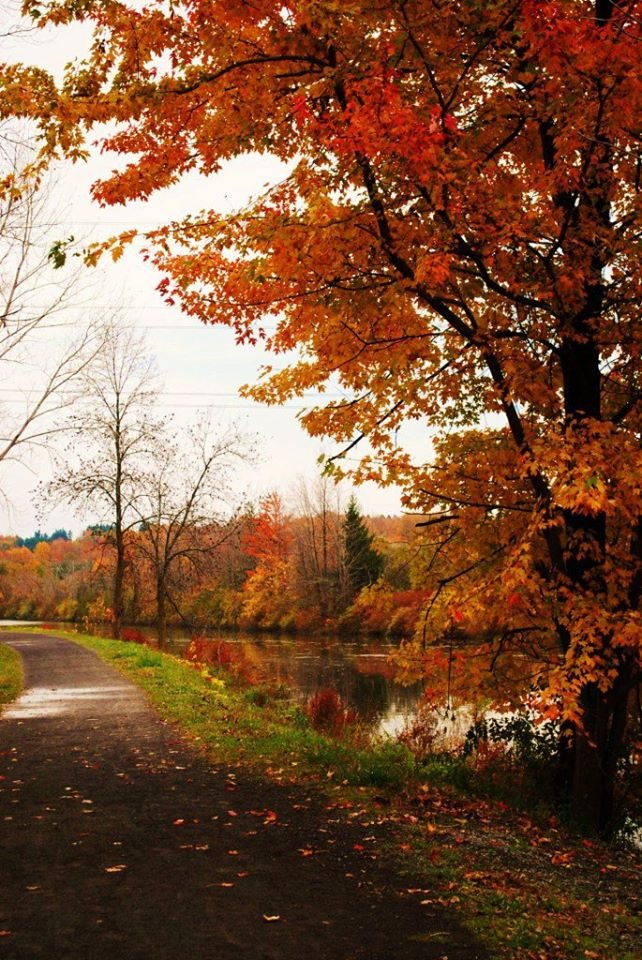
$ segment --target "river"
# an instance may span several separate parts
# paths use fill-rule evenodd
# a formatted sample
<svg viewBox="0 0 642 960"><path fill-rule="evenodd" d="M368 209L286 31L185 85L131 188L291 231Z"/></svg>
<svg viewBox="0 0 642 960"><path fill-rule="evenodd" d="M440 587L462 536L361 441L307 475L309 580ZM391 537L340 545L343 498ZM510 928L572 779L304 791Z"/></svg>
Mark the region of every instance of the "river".
<svg viewBox="0 0 642 960"><path fill-rule="evenodd" d="M241 657L252 680L282 683L291 688L295 697L303 702L321 689L332 688L338 692L346 706L355 712L360 722L375 734L395 736L413 715L423 690L422 684L403 685L394 681L395 670L389 658L398 645L381 639L354 637L315 637L266 633L226 633L206 635L203 642L204 654L221 643L230 649L237 660ZM183 658L187 655L191 637L187 631L170 630L167 651ZM152 646L157 642L154 628L132 628ZM0 621L3 626L26 626L26 621ZM97 624L95 633L110 636L110 627L106 623L103 630ZM60 623L60 629L75 631L79 625Z"/></svg>
<svg viewBox="0 0 642 960"><path fill-rule="evenodd" d="M321 689L331 687L337 691L346 705L356 712L360 721L375 733L396 735L413 714L423 689L422 684L402 685L394 680L394 668L389 658L398 645L381 639L346 637L315 637L274 634L225 633L218 635L208 635L204 641L205 652L220 643L228 646L234 656L242 657L250 673L257 679L287 684L302 702ZM175 631L168 641L168 651L184 657L190 644L190 637ZM153 631L144 631L153 642Z"/></svg>

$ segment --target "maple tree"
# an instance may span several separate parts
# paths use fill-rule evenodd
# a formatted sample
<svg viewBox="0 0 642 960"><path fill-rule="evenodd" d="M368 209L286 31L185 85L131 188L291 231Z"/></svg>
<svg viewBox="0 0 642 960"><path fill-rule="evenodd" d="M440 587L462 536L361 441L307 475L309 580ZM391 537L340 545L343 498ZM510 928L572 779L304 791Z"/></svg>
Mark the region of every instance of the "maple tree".
<svg viewBox="0 0 642 960"><path fill-rule="evenodd" d="M262 498L256 515L247 519L242 542L243 548L254 564L245 581L242 617L244 625L251 626L281 628L291 623L296 604L292 583L291 556L291 536L288 529L288 518L285 514L281 497L273 491Z"/></svg>
<svg viewBox="0 0 642 960"><path fill-rule="evenodd" d="M356 477L403 483L410 509L427 512L449 545L474 530L479 551L469 562L440 577L429 630L436 636L456 624L497 627L516 641L538 628L554 641L557 656L539 680L544 708L564 721L566 774L576 811L598 828L607 828L612 815L614 778L629 719L629 696L640 678L642 559L639 276L642 147L639 134L642 4L637 0L501 0L489 5L470 0L448 5L418 0L256 0L184 0L180 3L57 0L23 7L39 25L82 19L94 22L94 41L85 59L68 69L60 88L37 66L5 66L0 110L37 119L42 135L41 164L60 154L77 160L87 154L87 130L97 126L102 149L124 155L126 164L93 188L103 205L147 197L194 169L208 176L238 154L270 152L288 164L285 179L234 216L206 210L147 234L145 248L164 274L161 291L203 321L230 324L241 342L263 337L276 354L299 346L300 361L266 372L253 395L276 402L326 384L330 377L341 385L346 399L307 411L301 419L312 433L333 435L348 453L365 437L371 450L355 469ZM445 436L436 462L416 465L396 444L396 429L410 418ZM131 231L110 244L115 258L133 238Z"/></svg>
<svg viewBox="0 0 642 960"><path fill-rule="evenodd" d="M260 499L258 512L254 515L248 516L246 526L242 536L242 546L245 552L258 564L272 564L277 561L285 561L288 556L290 545L290 538L287 527L289 519L284 509L282 498L276 491L272 491Z"/></svg>

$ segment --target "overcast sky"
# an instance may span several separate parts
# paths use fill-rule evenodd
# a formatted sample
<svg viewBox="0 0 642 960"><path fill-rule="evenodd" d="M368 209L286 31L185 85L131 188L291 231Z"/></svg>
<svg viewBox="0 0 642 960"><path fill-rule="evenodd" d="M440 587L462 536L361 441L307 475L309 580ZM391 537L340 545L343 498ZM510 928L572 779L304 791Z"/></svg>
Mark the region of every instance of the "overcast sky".
<svg viewBox="0 0 642 960"><path fill-rule="evenodd" d="M97 272L86 271L90 294L82 297L96 317L112 310L116 303L129 323L144 332L152 355L156 357L164 385L161 398L163 409L185 422L205 406L222 419L233 417L261 435L262 463L238 481L253 499L274 488L286 496L301 477L311 481L318 476L317 458L321 452L335 452L333 444L309 438L297 423L296 412L303 404L294 402L279 408L260 406L238 396L239 387L256 379L258 370L267 359L261 349L235 345L232 332L223 327L206 327L164 304L155 289L159 276L151 267L145 265L135 251L130 251L116 264L106 264ZM283 175L284 169L275 159L248 156L227 165L219 175L204 179L195 176L150 200L103 210L90 200L90 183L116 165L117 158L94 157L87 163L59 170L51 201L56 212L54 238L73 236L87 242L133 227L148 228L207 206L225 212L243 205L249 197ZM93 517L75 517L64 507L40 518L34 504L34 491L39 481L51 471L47 457L37 456L28 469L14 465L0 467L0 483L7 502L0 509L0 533L28 533L40 523L48 530L61 525L78 533ZM3 39L2 59L39 63L56 73L82 50L84 30L77 26L61 34ZM365 514L399 512L399 492L394 489L382 490L371 484L357 489L356 496ZM79 318L79 311L69 310L68 317L70 324ZM2 13L3 29L10 24L6 13ZM414 439L409 427L408 438L417 443L416 427Z"/></svg>

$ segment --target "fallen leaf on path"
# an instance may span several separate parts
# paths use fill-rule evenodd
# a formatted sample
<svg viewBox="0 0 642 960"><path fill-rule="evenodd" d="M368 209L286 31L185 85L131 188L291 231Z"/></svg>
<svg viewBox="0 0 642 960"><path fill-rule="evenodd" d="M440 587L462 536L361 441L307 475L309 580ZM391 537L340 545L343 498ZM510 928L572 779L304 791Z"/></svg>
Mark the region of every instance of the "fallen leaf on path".
<svg viewBox="0 0 642 960"><path fill-rule="evenodd" d="M180 818L173 820L173 825L175 826L179 826L184 825L185 821L184 819Z"/></svg>
<svg viewBox="0 0 642 960"><path fill-rule="evenodd" d="M276 812L271 810L268 810L265 817L264 824L268 824L273 823L279 818Z"/></svg>
<svg viewBox="0 0 642 960"><path fill-rule="evenodd" d="M309 857L314 855L314 850L310 848L300 848L299 850L300 854L304 857Z"/></svg>
<svg viewBox="0 0 642 960"><path fill-rule="evenodd" d="M238 850L232 849L233 850L228 850L228 855L234 856L238 855Z"/></svg>
<svg viewBox="0 0 642 960"><path fill-rule="evenodd" d="M574 856L574 852L565 853L555 852L550 861L552 865L561 866L568 868L570 868Z"/></svg>
<svg viewBox="0 0 642 960"><path fill-rule="evenodd" d="M280 920L281 919L280 915L268 915L264 914L263 913L262 918L265 922L275 922Z"/></svg>
<svg viewBox="0 0 642 960"><path fill-rule="evenodd" d="M12 930L5 929L1 929L0 932L0 937L3 937L11 935Z"/></svg>
<svg viewBox="0 0 642 960"><path fill-rule="evenodd" d="M110 873L114 873L121 872L127 868L127 864L115 864L117 865L110 866L105 868L105 872Z"/></svg>

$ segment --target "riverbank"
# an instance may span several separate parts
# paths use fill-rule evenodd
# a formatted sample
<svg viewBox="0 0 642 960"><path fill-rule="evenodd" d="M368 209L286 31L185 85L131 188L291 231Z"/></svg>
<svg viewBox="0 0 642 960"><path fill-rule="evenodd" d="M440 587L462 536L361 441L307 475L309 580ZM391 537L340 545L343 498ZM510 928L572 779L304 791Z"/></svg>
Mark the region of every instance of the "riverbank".
<svg viewBox="0 0 642 960"><path fill-rule="evenodd" d="M395 642L354 637L277 634L264 631L260 633L215 633L194 638L187 632L171 632L164 651L182 657L231 666L243 671L246 679L253 683L285 683L302 704L319 691L330 688L335 689L347 707L358 716L360 724L376 733L395 735L405 726L413 715L423 691L423 683L400 684L390 658L399 647ZM158 647L154 631L126 626L123 631L123 639ZM111 639L110 624L97 624L88 632ZM75 633L77 628L71 624L47 624L40 628Z"/></svg>
<svg viewBox="0 0 642 960"><path fill-rule="evenodd" d="M58 960L179 960L186 957L253 958L280 960L347 958L354 960L442 960L446 943L449 960L490 960L485 950L461 924L454 909L435 903L428 909L399 874L390 857L375 855L398 836L397 824L354 807L355 816L317 789L260 774L248 765L221 762L152 709L144 692L88 648L50 633L14 631L3 638L22 656L25 675L24 693L0 716L0 821L3 825L3 868L0 872L0 954L13 960L54 957ZM144 661L141 650L140 671L164 672L166 662ZM199 676L184 676L183 689Z"/></svg>
<svg viewBox="0 0 642 960"><path fill-rule="evenodd" d="M351 739L335 740L313 730L301 710L278 688L241 686L223 673L196 667L136 644L72 635L70 639L89 647L143 688L159 713L186 730L195 745L213 760L260 771L279 782L305 784L325 793L327 805L361 823L390 821L401 829L393 845L381 850L364 835L359 844L364 857L393 857L398 871L412 878L411 895L430 905L449 905L484 944L494 960L637 960L642 929L640 922L639 855L568 835L554 818L536 820L501 803L471 797L421 779L421 771L404 749L391 742L370 748Z"/></svg>

